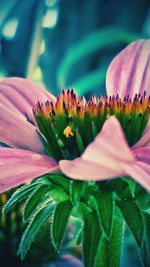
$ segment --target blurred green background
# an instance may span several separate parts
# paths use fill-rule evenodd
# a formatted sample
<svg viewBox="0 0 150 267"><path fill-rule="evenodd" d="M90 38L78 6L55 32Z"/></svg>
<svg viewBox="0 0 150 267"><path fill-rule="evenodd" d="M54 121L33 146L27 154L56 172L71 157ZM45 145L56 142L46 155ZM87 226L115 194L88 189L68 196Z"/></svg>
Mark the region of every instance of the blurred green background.
<svg viewBox="0 0 150 267"><path fill-rule="evenodd" d="M25 77L44 84L52 93L56 95L64 88L74 88L79 95L85 95L88 97L92 94L105 94L105 77L107 68L114 56L128 44L138 38L150 38L150 4L149 0L55 0L0 0L0 79L9 76L14 76ZM130 267L141 266L136 251L136 247L127 230L124 248L122 267Z"/></svg>
<svg viewBox="0 0 150 267"><path fill-rule="evenodd" d="M56 94L63 88L68 87L74 87L78 93L88 95L92 92L97 94L105 92L105 76L106 70L113 57L123 48L129 43L138 38L144 37L148 38L150 35L150 7L149 0L53 0L0 0L0 77L11 76L17 76L26 77L36 81L43 82L49 90Z"/></svg>

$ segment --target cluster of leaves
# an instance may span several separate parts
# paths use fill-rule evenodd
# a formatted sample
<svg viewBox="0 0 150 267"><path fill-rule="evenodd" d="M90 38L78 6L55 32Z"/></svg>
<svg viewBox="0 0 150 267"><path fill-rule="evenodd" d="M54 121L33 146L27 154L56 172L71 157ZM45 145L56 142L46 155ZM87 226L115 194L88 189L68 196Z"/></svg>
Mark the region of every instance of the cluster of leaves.
<svg viewBox="0 0 150 267"><path fill-rule="evenodd" d="M29 184L23 186L15 192L5 206L5 213L10 211L19 202L25 202L23 212L23 218L27 225L25 232L23 234L18 251L23 260L32 243L43 228L45 223L49 222L51 231L50 237L56 250L59 252L62 244L67 224L70 216L78 217L82 221L81 228L78 233L76 239L78 244L82 243L83 254L84 262L86 267L91 267L120 266L121 245L124 229L124 222L126 222L135 240L139 250L142 261L146 267L149 267L150 235L148 226L150 221L150 213L148 209L149 199L146 192L138 186L131 178L127 177L117 179L104 182L87 182L71 181L66 177L59 173L46 175Z"/></svg>

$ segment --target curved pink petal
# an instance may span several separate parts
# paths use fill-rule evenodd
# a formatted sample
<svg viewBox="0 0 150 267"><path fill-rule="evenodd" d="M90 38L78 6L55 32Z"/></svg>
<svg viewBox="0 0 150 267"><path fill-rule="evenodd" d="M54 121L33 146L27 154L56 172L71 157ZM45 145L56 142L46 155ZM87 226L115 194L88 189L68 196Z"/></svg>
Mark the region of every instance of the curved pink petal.
<svg viewBox="0 0 150 267"><path fill-rule="evenodd" d="M121 163L129 163L134 162L134 157L131 152L127 144L122 130L120 124L117 119L112 115L105 123L102 130L97 136L93 142L88 146L82 156L72 161L66 160L61 160L59 164L62 171L64 173L68 176L75 179L88 180L102 180L106 179L113 178L124 175L125 171Z"/></svg>
<svg viewBox="0 0 150 267"><path fill-rule="evenodd" d="M93 142L89 145L81 157L71 161L67 160L61 160L59 163L60 169L69 177L79 180L106 180L111 178L115 178L128 175L135 179L139 183L146 189L150 191L150 149L143 148L130 149L127 144L121 127L119 122L115 117L111 116L105 123L101 131L97 136Z"/></svg>
<svg viewBox="0 0 150 267"><path fill-rule="evenodd" d="M150 147L138 147L133 149L132 150L132 151L135 157L138 161L141 161L145 163L150 164Z"/></svg>
<svg viewBox="0 0 150 267"><path fill-rule="evenodd" d="M25 150L18 149L4 148L0 148L0 193L1 193L17 186L30 181L31 180L47 173L52 172L58 169L58 166L54 160L46 156L40 154Z"/></svg>
<svg viewBox="0 0 150 267"><path fill-rule="evenodd" d="M142 93L146 90L149 95L150 93L150 40L140 40L131 44L115 57L108 69L106 77L106 87L108 95L114 95L118 94L123 99L125 95L129 95L132 99L136 93Z"/></svg>
<svg viewBox="0 0 150 267"><path fill-rule="evenodd" d="M47 100L54 101L55 101L55 97L47 91L42 87L34 83L27 79L12 77L14 78L9 78L5 79L0 82L0 103L2 104L12 111L18 114L18 113L21 114L26 120L26 114L28 115L30 119L34 121L33 113L32 110L35 105L38 101L42 102L46 102Z"/></svg>
<svg viewBox="0 0 150 267"><path fill-rule="evenodd" d="M112 178L114 178L125 175L125 171L124 173L123 170L119 171L117 167L118 166L113 166L117 169L111 168L109 167L109 163L107 167L104 167L103 164L96 164L90 161L86 160L85 160L82 158L78 158L72 161L73 162L66 160L61 160L59 163L60 168L63 173L69 177L73 179L80 180L94 181L97 180L106 180Z"/></svg>
<svg viewBox="0 0 150 267"><path fill-rule="evenodd" d="M126 170L126 174L132 177L133 178L147 190L150 192L150 165L140 161L137 161L136 163L132 165L133 164L124 164L124 169Z"/></svg>
<svg viewBox="0 0 150 267"><path fill-rule="evenodd" d="M43 146L38 135L35 127L31 124L22 119L22 117L21 117L15 113L9 110L1 104L0 105L0 142L2 142L10 146L18 148L22 148L35 151L38 152L43 152Z"/></svg>

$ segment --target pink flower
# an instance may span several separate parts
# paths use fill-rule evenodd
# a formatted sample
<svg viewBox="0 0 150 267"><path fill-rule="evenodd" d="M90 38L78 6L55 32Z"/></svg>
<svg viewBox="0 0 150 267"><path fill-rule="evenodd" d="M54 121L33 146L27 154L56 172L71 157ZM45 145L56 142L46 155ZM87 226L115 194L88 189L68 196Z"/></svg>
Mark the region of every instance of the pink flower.
<svg viewBox="0 0 150 267"><path fill-rule="evenodd" d="M68 147L72 145L70 140L79 137L77 141L81 141L78 133L78 129L74 129L74 125L72 121L64 130L60 121L57 126L56 142L50 142L52 133L56 131L49 123L49 116L53 117L53 113L59 114L62 121L63 117L63 105L61 97L56 98L45 90L34 84L29 80L18 78L10 78L3 80L0 84L0 141L8 146L0 148L0 192L2 192L27 182L42 175L59 170L69 177L78 180L92 180L90 181L103 180L124 176L130 176L148 190L150 191L150 118L140 140L129 146L118 118L118 102L121 107L121 114L129 115L132 108L132 113L136 116L137 112L141 114L147 109L149 118L149 107L145 106L149 103L149 99L145 99L145 89L150 95L150 40L141 40L131 44L125 49L113 60L108 69L106 80L107 96L115 95L116 97L109 100L110 107L105 103L106 110L109 109L110 115L105 121L102 128L94 140L88 144L81 156L67 159ZM67 104L69 111L76 117L77 108L74 103L82 102L84 109L81 106L79 114L80 120L82 123L87 103L84 98L78 100L73 92L69 92L66 101L72 101L71 108L69 102ZM95 120L97 112L95 98L88 103L88 108ZM108 102L106 98L99 101L99 113L103 113L104 102ZM53 153L57 152L57 146L63 156L52 159ZM48 141L48 145L47 156L44 143ZM82 127L83 136L89 130ZM62 130L62 140L58 137ZM111 107L115 114L111 116ZM62 98L66 98L65 91ZM132 106L129 97L133 101ZM95 126L91 129L95 132ZM51 147L55 149L51 152ZM121 97L121 103L118 98ZM134 98L135 94L139 94Z"/></svg>

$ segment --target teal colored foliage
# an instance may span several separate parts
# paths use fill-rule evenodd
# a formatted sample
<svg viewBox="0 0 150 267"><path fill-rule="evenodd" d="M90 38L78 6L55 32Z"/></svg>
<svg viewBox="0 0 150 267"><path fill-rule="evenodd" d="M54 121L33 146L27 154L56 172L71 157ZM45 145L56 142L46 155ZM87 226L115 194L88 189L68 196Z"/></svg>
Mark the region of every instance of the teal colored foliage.
<svg viewBox="0 0 150 267"><path fill-rule="evenodd" d="M59 252L63 243L67 225L72 216L79 219L82 222L79 227L80 231L76 233L76 239L78 244L82 243L83 255L85 267L110 266L120 266L120 260L122 248L122 240L124 235L125 225L129 230L133 237L138 248L140 258L143 263L147 267L149 263L148 258L149 240L147 239L149 234L148 226L149 218L149 195L140 187L136 186L134 190L134 196L132 186L129 186L129 182L126 182L127 178L119 178L116 184L116 180L101 182L73 182L66 177L59 174L49 174L33 182L29 185L25 185L19 189L14 193L5 207L5 214L20 201L26 197L27 200L23 206L24 219L28 222L24 233L21 240L18 252L23 260L31 246L47 222L50 226L50 238L56 250ZM120 190L122 184L124 188L123 193Z"/></svg>

